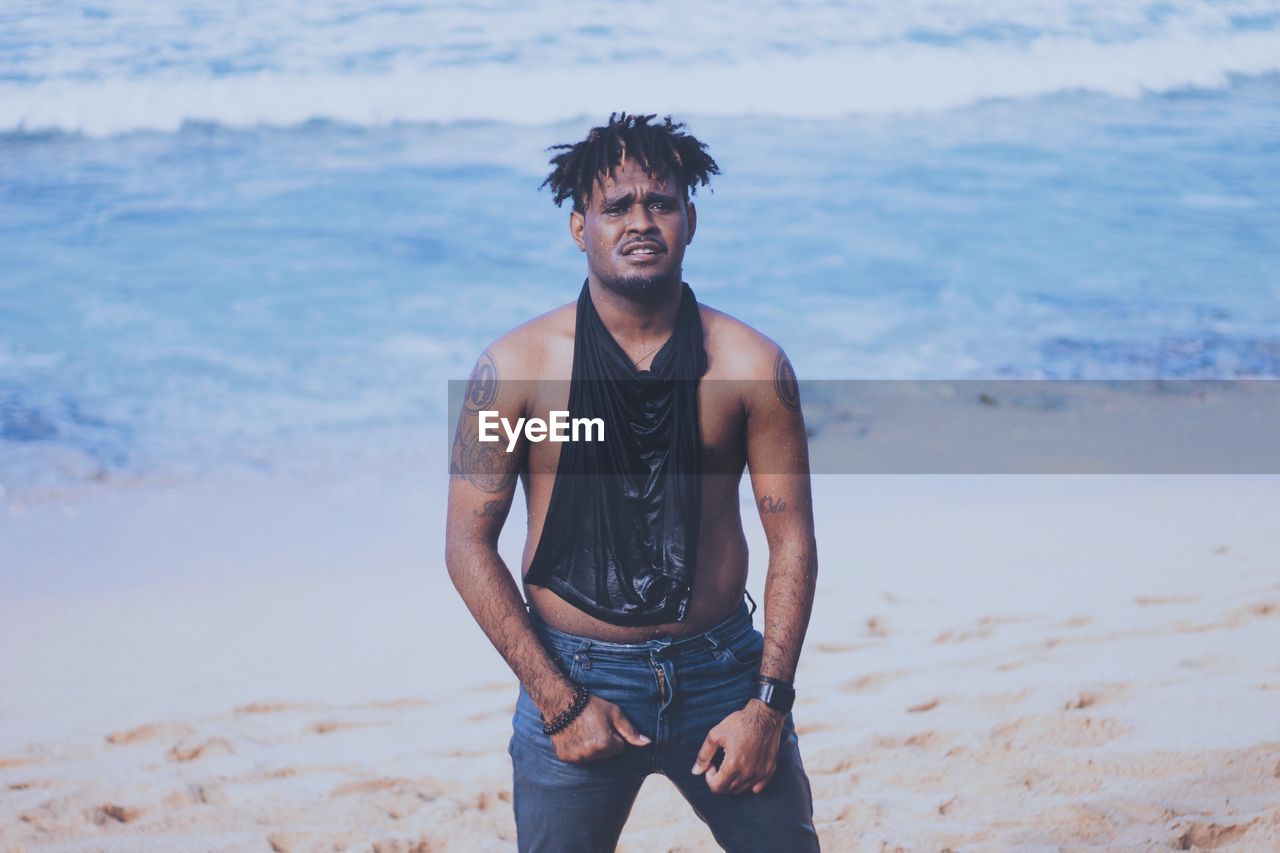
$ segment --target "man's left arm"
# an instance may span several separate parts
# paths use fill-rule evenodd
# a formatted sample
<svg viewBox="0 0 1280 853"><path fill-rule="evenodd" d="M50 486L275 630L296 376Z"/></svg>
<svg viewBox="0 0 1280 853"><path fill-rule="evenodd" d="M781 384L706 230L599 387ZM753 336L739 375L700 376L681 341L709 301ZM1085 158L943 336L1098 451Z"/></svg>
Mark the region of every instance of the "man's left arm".
<svg viewBox="0 0 1280 853"><path fill-rule="evenodd" d="M795 374L783 350L775 348L770 379L748 382L745 400L747 459L755 499L770 551L765 591L764 644L759 674L792 683L811 612L817 573L817 557L812 508L807 438ZM773 775L785 716L756 698L727 718L710 731L693 770L705 774L710 788L717 793L761 792ZM718 748L724 750L724 758L718 769L710 764Z"/></svg>

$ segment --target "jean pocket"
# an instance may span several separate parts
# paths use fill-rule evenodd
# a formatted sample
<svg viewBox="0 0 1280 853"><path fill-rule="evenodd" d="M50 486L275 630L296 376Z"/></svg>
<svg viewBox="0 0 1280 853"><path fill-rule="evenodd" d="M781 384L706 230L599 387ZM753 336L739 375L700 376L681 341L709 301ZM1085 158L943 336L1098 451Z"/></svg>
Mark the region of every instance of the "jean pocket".
<svg viewBox="0 0 1280 853"><path fill-rule="evenodd" d="M751 629L739 636L721 645L717 651L722 660L739 669L758 669L761 661L764 643L763 635L757 630Z"/></svg>

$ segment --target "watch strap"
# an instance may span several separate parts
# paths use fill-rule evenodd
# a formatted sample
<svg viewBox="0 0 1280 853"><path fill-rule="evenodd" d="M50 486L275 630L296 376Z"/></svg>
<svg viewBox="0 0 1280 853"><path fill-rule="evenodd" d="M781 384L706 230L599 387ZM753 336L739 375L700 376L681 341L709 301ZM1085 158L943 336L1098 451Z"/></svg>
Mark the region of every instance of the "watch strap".
<svg viewBox="0 0 1280 853"><path fill-rule="evenodd" d="M794 703L796 693L794 687L790 682L767 676L759 675L757 679L757 691L754 697L759 699L770 708L783 714L789 713Z"/></svg>

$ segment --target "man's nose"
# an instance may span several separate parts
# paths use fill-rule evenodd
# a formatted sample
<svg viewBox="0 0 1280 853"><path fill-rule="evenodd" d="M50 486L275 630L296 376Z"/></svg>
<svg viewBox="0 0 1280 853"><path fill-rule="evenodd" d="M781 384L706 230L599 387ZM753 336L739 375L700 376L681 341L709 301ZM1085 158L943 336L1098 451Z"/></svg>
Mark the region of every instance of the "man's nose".
<svg viewBox="0 0 1280 853"><path fill-rule="evenodd" d="M628 213L626 225L628 233L647 233L656 229L656 224L652 213L647 204L636 204L631 207Z"/></svg>

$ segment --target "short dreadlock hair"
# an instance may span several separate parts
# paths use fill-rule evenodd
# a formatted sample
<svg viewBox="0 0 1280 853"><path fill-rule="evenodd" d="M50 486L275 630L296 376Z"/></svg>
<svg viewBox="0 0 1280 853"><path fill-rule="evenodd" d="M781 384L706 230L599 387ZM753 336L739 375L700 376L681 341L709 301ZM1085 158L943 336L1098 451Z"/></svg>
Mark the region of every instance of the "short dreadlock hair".
<svg viewBox="0 0 1280 853"><path fill-rule="evenodd" d="M553 170L540 187L550 186L557 206L571 197L575 211L584 213L597 181L603 181L606 174L611 178L625 156L634 159L649 176L661 180L673 175L687 201L698 185L707 186L711 175L720 173L719 167L706 152L706 145L691 135L683 132L684 123L673 123L669 115L659 124L649 124L657 115L632 115L611 112L607 125L593 128L585 139L577 143L551 146L548 151L563 151L550 160Z"/></svg>

